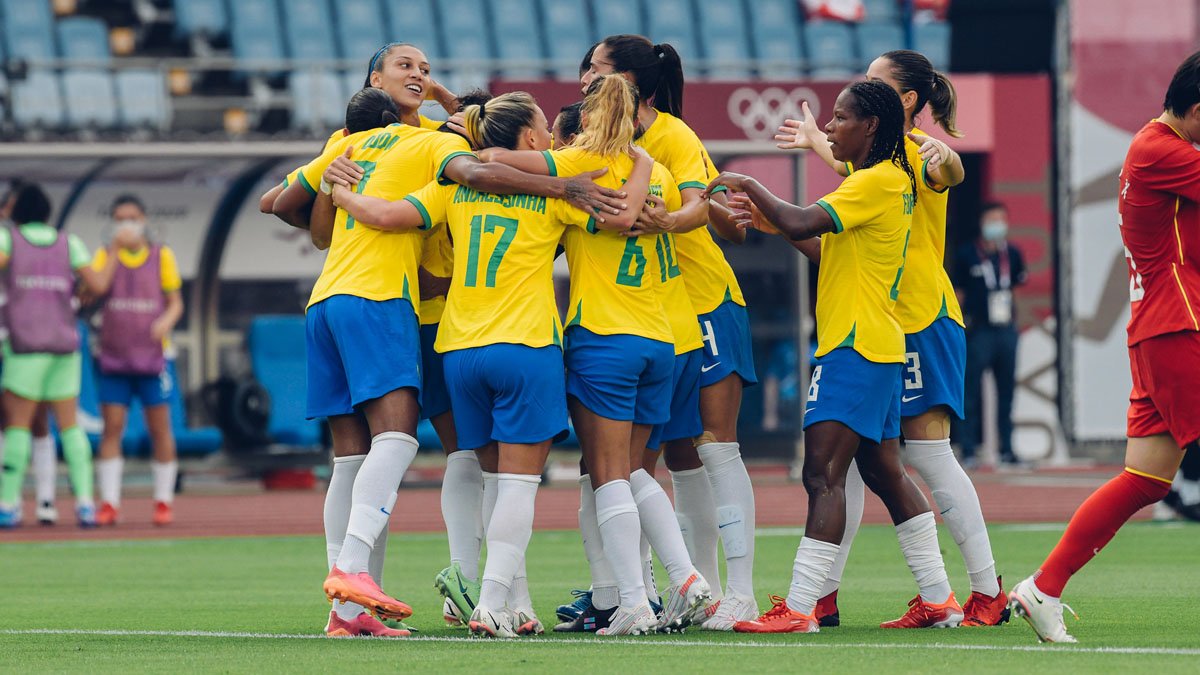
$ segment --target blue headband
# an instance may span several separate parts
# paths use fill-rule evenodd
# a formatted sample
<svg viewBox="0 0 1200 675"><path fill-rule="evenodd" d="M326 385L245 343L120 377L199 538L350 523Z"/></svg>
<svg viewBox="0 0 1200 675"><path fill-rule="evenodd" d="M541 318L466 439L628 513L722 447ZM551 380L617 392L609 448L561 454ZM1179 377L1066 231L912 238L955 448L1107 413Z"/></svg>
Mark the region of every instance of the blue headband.
<svg viewBox="0 0 1200 675"><path fill-rule="evenodd" d="M375 71L375 67L378 60L388 51L393 47L404 43L396 42L391 42L386 44L378 50L372 58L370 62L368 73L368 79L371 73Z"/></svg>

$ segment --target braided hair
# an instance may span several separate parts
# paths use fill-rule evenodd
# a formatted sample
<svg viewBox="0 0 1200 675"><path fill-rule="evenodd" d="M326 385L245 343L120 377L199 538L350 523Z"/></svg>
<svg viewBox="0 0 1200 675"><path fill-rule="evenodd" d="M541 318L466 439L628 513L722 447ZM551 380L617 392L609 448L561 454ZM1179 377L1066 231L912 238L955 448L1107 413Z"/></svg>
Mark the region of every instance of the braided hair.
<svg viewBox="0 0 1200 675"><path fill-rule="evenodd" d="M859 169L865 169L884 161L889 161L905 171L910 181L914 202L917 194L915 173L907 158L905 147L905 114L899 95L888 85L879 81L860 81L849 85L846 90L853 96L853 107L859 117L875 117L879 120L876 132L867 158Z"/></svg>

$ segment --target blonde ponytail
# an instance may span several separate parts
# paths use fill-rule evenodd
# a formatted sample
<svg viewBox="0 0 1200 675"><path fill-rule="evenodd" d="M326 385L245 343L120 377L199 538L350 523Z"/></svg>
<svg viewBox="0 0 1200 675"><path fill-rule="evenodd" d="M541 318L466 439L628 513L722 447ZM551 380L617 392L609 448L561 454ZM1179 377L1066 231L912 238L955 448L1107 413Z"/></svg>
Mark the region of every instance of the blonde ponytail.
<svg viewBox="0 0 1200 675"><path fill-rule="evenodd" d="M638 98L636 87L620 75L608 75L596 79L589 87L581 109L583 128L573 145L606 158L613 157L628 151L636 132L635 117L637 112Z"/></svg>

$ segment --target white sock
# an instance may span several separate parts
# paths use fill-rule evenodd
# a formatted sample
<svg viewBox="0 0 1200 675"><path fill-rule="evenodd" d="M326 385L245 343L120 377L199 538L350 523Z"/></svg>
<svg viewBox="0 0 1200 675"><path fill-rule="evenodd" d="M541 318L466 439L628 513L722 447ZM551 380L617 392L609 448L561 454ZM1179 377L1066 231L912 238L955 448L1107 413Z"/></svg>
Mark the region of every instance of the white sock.
<svg viewBox="0 0 1200 675"><path fill-rule="evenodd" d="M498 494L498 483L499 473L481 472L481 476L483 485L483 492L481 510L483 525L483 531L485 536L492 517L493 516Z"/></svg>
<svg viewBox="0 0 1200 675"><path fill-rule="evenodd" d="M382 531L386 528L397 497L397 490L406 471L417 453L418 443L416 439L402 432L384 432L373 437L370 451L363 463L353 486L353 502L347 528L347 535L338 558L337 567L344 572L352 574L369 571L370 553Z"/></svg>
<svg viewBox="0 0 1200 675"><path fill-rule="evenodd" d="M642 468L631 473L630 483L638 510L640 524L644 535L662 562L672 585L682 585L695 571L669 499L659 483ZM654 587L651 563L650 581L646 588L649 593ZM650 557L647 549L645 558Z"/></svg>
<svg viewBox="0 0 1200 675"><path fill-rule="evenodd" d="M44 502L54 502L56 497L57 465L56 445L53 437L48 435L32 438L32 467L35 479L36 499L39 505Z"/></svg>
<svg viewBox="0 0 1200 675"><path fill-rule="evenodd" d="M605 556L610 562L617 581L621 608L634 609L646 603L647 597L641 571L639 545L641 534L637 505L634 500L629 481L620 479L604 484L595 490L596 519L603 543Z"/></svg>
<svg viewBox="0 0 1200 675"><path fill-rule="evenodd" d="M755 507L753 487L740 454L739 443L713 443L698 445L697 451L704 465L712 487L712 491L717 510L718 525L726 560L727 574L727 590L752 598L754 593L753 577L755 523Z"/></svg>
<svg viewBox="0 0 1200 675"><path fill-rule="evenodd" d="M120 506L121 487L123 468L123 457L98 459L95 464L98 481L98 489L101 502L111 503L115 508Z"/></svg>
<svg viewBox="0 0 1200 675"><path fill-rule="evenodd" d="M906 463L916 469L930 489L940 515L959 547L965 561L972 591L994 598L1000 591L989 537L976 490L972 482L955 457L948 439L934 441L914 440L906 441L903 455Z"/></svg>
<svg viewBox="0 0 1200 675"><path fill-rule="evenodd" d="M153 484L153 497L156 502L164 502L170 505L173 501L178 470L178 463L175 459L168 462L152 462Z"/></svg>
<svg viewBox="0 0 1200 675"><path fill-rule="evenodd" d="M526 568L526 556L523 555L519 565L514 575L512 585L509 590L506 602L509 608L532 610L532 600L530 596L529 591Z"/></svg>
<svg viewBox="0 0 1200 675"><path fill-rule="evenodd" d="M844 534L836 557L821 591L822 598L838 590L850 552L853 541L859 529L864 511L865 485L856 463L853 459L848 468L845 484L846 517Z"/></svg>
<svg viewBox="0 0 1200 675"><path fill-rule="evenodd" d="M644 585L649 599L657 599L661 597L657 591L657 586L654 572L653 557L651 546L643 528L641 539L639 543L639 553ZM641 513L641 509L639 507L639 517Z"/></svg>
<svg viewBox="0 0 1200 675"><path fill-rule="evenodd" d="M840 547L836 544L820 541L803 536L798 547L794 563L792 580L787 599L787 606L792 610L799 613L812 616L826 578Z"/></svg>
<svg viewBox="0 0 1200 675"><path fill-rule="evenodd" d="M487 533L487 557L480 594L479 605L492 609L498 609L505 606L505 602L532 535L535 502L540 476L502 473L498 475L497 496L494 514L502 515L490 521Z"/></svg>
<svg viewBox="0 0 1200 675"><path fill-rule="evenodd" d="M477 581L480 556L482 523L483 478L476 452L459 450L447 456L446 467L441 490L441 509L446 528L449 545L451 563L458 563L464 575L471 581Z"/></svg>
<svg viewBox="0 0 1200 675"><path fill-rule="evenodd" d="M335 457L324 504L323 517L327 551L327 561L329 568L335 565L344 540L351 507L354 480L366 455L344 457ZM366 610L361 605L334 600L333 611L343 620L351 620Z"/></svg>
<svg viewBox="0 0 1200 675"><path fill-rule="evenodd" d="M711 587L714 601L721 599L722 595L717 554L718 548L719 531L716 519L716 509L712 495L712 490L705 468L700 468L671 472L676 516L690 559Z"/></svg>
<svg viewBox="0 0 1200 675"><path fill-rule="evenodd" d="M605 555L604 545L597 522L595 494L591 486L590 477L585 474L580 477L581 494L579 520L585 555L588 561L592 584L592 604L596 609L605 610L616 607L619 601L619 596L616 577L608 560Z"/></svg>
<svg viewBox="0 0 1200 675"><path fill-rule="evenodd" d="M935 604L944 603L949 598L951 591L938 543L935 520L932 512L926 512L895 526L902 553L918 585L921 597L927 602Z"/></svg>

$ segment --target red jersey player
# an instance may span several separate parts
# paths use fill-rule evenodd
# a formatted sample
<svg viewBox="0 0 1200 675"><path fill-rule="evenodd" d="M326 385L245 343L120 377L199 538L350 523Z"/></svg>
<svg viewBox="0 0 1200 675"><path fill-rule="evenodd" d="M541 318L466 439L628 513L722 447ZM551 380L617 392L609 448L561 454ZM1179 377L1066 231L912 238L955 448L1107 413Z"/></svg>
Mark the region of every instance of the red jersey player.
<svg viewBox="0 0 1200 675"><path fill-rule="evenodd" d="M1187 448L1196 453L1200 431L1200 321L1200 144L1200 51L1179 65L1167 91L1162 114L1142 128L1134 137L1120 174L1119 221L1130 273L1131 319L1127 327L1132 380L1127 427L1128 439L1124 471L1093 493L1076 512L1059 543L1035 574L1017 585L1009 597L1013 612L1026 619L1043 642L1076 642L1064 627L1060 597L1066 582L1106 545L1124 523L1140 509L1165 497Z"/></svg>

